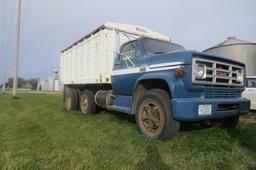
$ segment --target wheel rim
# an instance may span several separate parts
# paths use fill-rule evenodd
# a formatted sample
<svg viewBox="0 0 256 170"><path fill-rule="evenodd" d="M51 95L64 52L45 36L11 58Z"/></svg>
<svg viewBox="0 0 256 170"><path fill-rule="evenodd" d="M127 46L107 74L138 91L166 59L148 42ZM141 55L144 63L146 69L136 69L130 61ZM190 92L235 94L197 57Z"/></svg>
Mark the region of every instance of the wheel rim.
<svg viewBox="0 0 256 170"><path fill-rule="evenodd" d="M162 110L160 106L154 102L150 101L145 101L142 106L140 110L140 119L142 127L146 132L152 134L156 134L160 132L162 128L163 124L163 114Z"/></svg>
<svg viewBox="0 0 256 170"><path fill-rule="evenodd" d="M71 96L68 96L65 101L66 108L67 110L71 110Z"/></svg>
<svg viewBox="0 0 256 170"><path fill-rule="evenodd" d="M81 99L81 110L83 113L87 113L88 109L88 100L87 96L82 96Z"/></svg>

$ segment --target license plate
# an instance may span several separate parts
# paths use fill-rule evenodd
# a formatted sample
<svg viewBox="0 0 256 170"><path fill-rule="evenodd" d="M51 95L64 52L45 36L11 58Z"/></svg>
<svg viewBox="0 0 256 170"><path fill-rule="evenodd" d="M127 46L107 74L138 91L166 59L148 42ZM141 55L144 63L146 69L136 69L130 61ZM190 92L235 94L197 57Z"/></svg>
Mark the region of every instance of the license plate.
<svg viewBox="0 0 256 170"><path fill-rule="evenodd" d="M212 110L212 105L199 105L198 110L198 115L201 116L206 115L210 115Z"/></svg>

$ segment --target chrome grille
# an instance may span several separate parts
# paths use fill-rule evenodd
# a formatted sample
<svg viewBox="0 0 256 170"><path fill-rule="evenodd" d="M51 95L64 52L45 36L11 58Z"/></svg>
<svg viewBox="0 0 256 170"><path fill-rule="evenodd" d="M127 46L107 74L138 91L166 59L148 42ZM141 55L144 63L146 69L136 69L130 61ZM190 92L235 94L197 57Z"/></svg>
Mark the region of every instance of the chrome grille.
<svg viewBox="0 0 256 170"><path fill-rule="evenodd" d="M244 68L240 66L231 64L229 63L222 62L210 60L198 58L193 58L192 63L192 83L197 84L215 85L222 86L243 86L243 83L244 81L241 82L237 81L237 77L238 71L243 73L244 75ZM207 78L203 79L196 78L195 73L195 65L198 64L202 64L206 66L206 77Z"/></svg>
<svg viewBox="0 0 256 170"><path fill-rule="evenodd" d="M241 93L236 91L231 91L215 90L206 90L204 94L205 98L232 98L241 97Z"/></svg>

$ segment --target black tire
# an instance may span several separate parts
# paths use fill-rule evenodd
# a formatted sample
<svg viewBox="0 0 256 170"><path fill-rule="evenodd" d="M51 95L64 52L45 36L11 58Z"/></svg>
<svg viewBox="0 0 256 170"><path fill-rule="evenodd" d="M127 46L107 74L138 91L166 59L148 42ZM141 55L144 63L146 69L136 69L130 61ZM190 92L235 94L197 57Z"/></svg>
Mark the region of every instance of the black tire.
<svg viewBox="0 0 256 170"><path fill-rule="evenodd" d="M68 89L65 94L65 107L67 111L72 111L70 110L74 111L78 110L78 105L79 107L78 102L79 102L78 98L79 98L78 96L78 92L76 90L72 89Z"/></svg>
<svg viewBox="0 0 256 170"><path fill-rule="evenodd" d="M66 95L68 90L71 90L65 85L64 84L63 97L63 103L65 103Z"/></svg>
<svg viewBox="0 0 256 170"><path fill-rule="evenodd" d="M180 126L180 122L177 121L173 119L172 111L170 102L171 100L168 94L168 93L163 90L159 89L150 89L152 90L147 90L143 92L139 98L138 103L136 110L135 120L139 130L144 134L150 138L159 139L169 139L175 137L179 130Z"/></svg>
<svg viewBox="0 0 256 170"><path fill-rule="evenodd" d="M94 93L92 91L88 90L85 90L81 92L80 95L80 111L81 109L82 113L86 114L90 113L88 114L92 114L96 112L96 106L94 98Z"/></svg>
<svg viewBox="0 0 256 170"><path fill-rule="evenodd" d="M239 116L235 116L227 118L226 118L221 121L222 128L223 127L229 129L235 128L238 124L239 122Z"/></svg>

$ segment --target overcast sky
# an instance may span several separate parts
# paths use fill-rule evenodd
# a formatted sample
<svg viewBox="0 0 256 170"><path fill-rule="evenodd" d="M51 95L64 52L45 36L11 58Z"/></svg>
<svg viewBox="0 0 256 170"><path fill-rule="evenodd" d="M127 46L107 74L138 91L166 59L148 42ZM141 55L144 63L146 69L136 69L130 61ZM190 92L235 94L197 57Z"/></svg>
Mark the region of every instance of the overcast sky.
<svg viewBox="0 0 256 170"><path fill-rule="evenodd" d="M161 33L170 36L173 42L181 44L188 49L203 50L225 40L229 36L235 36L240 39L256 42L256 0L156 0L128 0L124 1L120 0L28 0L22 0L22 23L20 57L19 72L19 76L27 78L38 77L47 77L51 75L54 69L59 68L59 57L60 51L81 37L107 21L126 23L144 26ZM0 25L1 23L0 32L0 79L2 79L2 62L7 57L8 75L12 76L12 69L15 32L15 6L16 0L0 0Z"/></svg>

